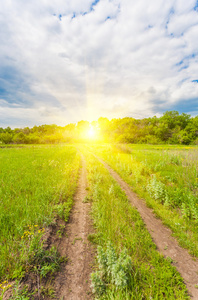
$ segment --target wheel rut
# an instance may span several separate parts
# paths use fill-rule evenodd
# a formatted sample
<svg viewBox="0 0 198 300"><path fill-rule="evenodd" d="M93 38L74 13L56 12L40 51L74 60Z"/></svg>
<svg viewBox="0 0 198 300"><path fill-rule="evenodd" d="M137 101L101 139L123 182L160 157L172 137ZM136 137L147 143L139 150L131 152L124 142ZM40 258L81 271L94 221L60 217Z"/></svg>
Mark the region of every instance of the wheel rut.
<svg viewBox="0 0 198 300"><path fill-rule="evenodd" d="M172 237L172 233L170 229L164 226L161 220L156 218L151 209L147 207L143 200L137 197L137 195L133 192L128 184L122 180L122 178L106 163L101 159L98 156L94 155L105 167L109 172L114 179L116 180L123 190L133 206L137 208L153 240L157 247L158 251L166 257L170 257L173 261L173 264L179 272L183 278L192 299L198 300L198 289L195 287L198 286L198 260L191 257L186 249L181 248L176 240Z"/></svg>
<svg viewBox="0 0 198 300"><path fill-rule="evenodd" d="M84 300L93 299L90 288L90 274L92 270L90 264L92 263L94 255L94 251L93 247L87 238L92 228L89 214L90 208L90 203L82 203L87 193L86 186L87 188L86 175L86 164L83 156L82 158L82 165L76 193L74 197L74 205L70 215L69 221L66 227L66 236L62 238L58 249L61 254L66 256L68 260L65 266L63 266L55 280L56 297L60 300Z"/></svg>

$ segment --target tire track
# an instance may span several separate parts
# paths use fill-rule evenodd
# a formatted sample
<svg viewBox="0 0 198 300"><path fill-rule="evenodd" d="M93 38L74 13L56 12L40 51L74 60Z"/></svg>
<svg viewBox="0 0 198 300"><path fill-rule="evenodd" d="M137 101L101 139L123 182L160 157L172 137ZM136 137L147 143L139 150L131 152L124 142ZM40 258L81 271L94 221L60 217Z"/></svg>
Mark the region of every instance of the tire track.
<svg viewBox="0 0 198 300"><path fill-rule="evenodd" d="M66 232L67 236L63 238L61 243L58 248L59 252L67 257L68 261L59 273L55 281L55 287L56 291L57 299L62 300L85 300L92 299L90 287L90 273L92 272L90 264L93 260L94 252L93 247L87 239L89 233L91 229L91 223L89 215L90 207L90 203L83 203L83 199L84 199L87 193L86 188L87 184L86 179L86 167L85 161L83 156L82 159L82 166L79 179L76 193L74 197L74 205L70 215L69 221L66 227Z"/></svg>
<svg viewBox="0 0 198 300"><path fill-rule="evenodd" d="M198 260L191 257L186 249L181 248L176 240L171 236L172 234L171 230L163 225L162 221L154 216L153 211L147 207L143 200L139 199L135 193L131 189L129 185L125 182L122 179L110 166L97 156L93 154L105 167L121 187L130 201L132 205L136 207L140 214L153 240L157 247L158 251L166 257L170 257L173 261L173 264L176 268L183 278L189 292L190 298L197 300L198 298Z"/></svg>

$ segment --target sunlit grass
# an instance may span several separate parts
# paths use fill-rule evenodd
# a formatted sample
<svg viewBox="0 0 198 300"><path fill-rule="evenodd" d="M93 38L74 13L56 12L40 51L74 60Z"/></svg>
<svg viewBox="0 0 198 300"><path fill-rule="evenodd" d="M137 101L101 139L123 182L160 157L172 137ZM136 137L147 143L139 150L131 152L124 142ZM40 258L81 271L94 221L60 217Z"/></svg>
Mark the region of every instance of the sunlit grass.
<svg viewBox="0 0 198 300"><path fill-rule="evenodd" d="M90 154L86 151L84 151L87 161L87 166L89 185L89 194L88 198L92 205L92 216L96 232L89 238L95 243L102 246L103 251L108 250L109 241L116 250L117 256L124 248L131 257L132 267L131 276L125 277L127 284L123 283L121 288L121 273L116 278L120 285L120 289L115 283L109 281L108 275L103 275L103 282L100 281L100 277L96 274L94 278L93 285L96 291L100 293L101 289L105 291L100 295L99 293L97 299L188 299L185 286L181 277L174 267L172 267L170 262L162 257L156 250L156 248L139 214L136 209L132 207L121 188L109 174L109 172ZM109 261L116 261L113 254L107 257ZM103 254L98 254L100 263L105 259ZM108 274L112 273L116 266L115 264L112 264L112 269L108 269Z"/></svg>
<svg viewBox="0 0 198 300"><path fill-rule="evenodd" d="M117 171L121 176L141 198L145 199L148 206L152 207L157 216L161 218L164 223L170 227L182 246L189 249L190 253L198 257L198 192L198 148L195 146L184 146L140 145L117 145L114 147L110 145L103 145L99 146L92 146L91 151L96 153L109 163L111 167Z"/></svg>
<svg viewBox="0 0 198 300"><path fill-rule="evenodd" d="M1 249L0 254L0 281L4 278L21 277L28 268L29 247L34 247L44 231L42 230L51 223L57 215L66 220L72 205L73 195L76 187L76 183L79 166L79 157L74 147L70 146L63 147L59 146L32 146L34 147L16 148L6 148L0 149L0 245Z"/></svg>

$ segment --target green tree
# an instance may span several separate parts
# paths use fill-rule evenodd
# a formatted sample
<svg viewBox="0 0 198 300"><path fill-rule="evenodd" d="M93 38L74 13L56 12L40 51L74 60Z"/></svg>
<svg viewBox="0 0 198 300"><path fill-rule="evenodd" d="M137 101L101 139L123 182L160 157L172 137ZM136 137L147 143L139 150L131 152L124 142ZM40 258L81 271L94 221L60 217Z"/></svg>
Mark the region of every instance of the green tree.
<svg viewBox="0 0 198 300"><path fill-rule="evenodd" d="M5 144L8 144L12 142L12 135L11 134L7 132L4 132L0 134L0 141Z"/></svg>
<svg viewBox="0 0 198 300"><path fill-rule="evenodd" d="M27 139L26 135L22 132L18 132L20 133L15 134L13 138L13 142L17 144L26 144L27 143Z"/></svg>

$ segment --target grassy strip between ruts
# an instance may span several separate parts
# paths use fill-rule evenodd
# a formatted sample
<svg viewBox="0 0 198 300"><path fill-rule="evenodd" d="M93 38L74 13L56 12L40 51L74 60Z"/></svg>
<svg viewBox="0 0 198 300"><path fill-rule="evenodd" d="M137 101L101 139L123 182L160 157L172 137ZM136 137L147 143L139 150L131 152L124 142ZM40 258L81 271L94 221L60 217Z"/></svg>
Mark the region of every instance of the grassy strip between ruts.
<svg viewBox="0 0 198 300"><path fill-rule="evenodd" d="M170 259L165 259L156 251L156 247L153 243L150 235L146 229L144 224L137 210L132 207L121 188L109 174L107 170L91 155L86 152L89 187L89 194L88 198L92 201L92 215L96 233L89 238L99 246L98 251L98 271L92 274L92 287L95 293L97 299L157 299L189 299L183 280L180 275L172 265Z"/></svg>
<svg viewBox="0 0 198 300"><path fill-rule="evenodd" d="M4 148L0 149L0 250L0 280L2 284L0 286L3 292L8 288L7 280L23 277L25 273L34 270L44 277L49 272L56 269L61 260L55 248L45 251L42 247L42 237L47 226L52 223L57 216L67 221L73 201L73 196L76 186L80 162L80 158L76 150L73 146L32 146L23 148Z"/></svg>
<svg viewBox="0 0 198 300"><path fill-rule="evenodd" d="M157 216L161 218L164 224L170 227L174 235L178 240L181 246L188 249L191 254L198 257L198 201L197 203L198 195L198 147L192 147L162 146L140 145L116 145L116 147L109 145L102 146L93 146L91 150L107 162L131 187L139 196L146 200L147 205L153 208Z"/></svg>

